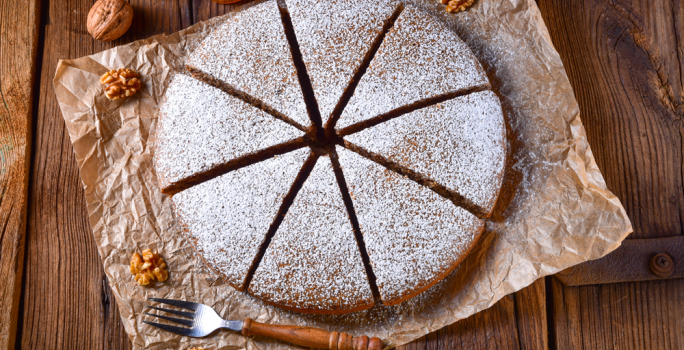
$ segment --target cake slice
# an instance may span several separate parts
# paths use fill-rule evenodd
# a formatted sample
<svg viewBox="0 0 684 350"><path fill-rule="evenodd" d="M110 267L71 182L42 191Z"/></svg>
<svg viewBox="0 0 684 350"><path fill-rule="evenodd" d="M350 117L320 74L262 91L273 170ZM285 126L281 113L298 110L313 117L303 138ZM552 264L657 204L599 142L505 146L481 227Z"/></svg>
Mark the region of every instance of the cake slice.
<svg viewBox="0 0 684 350"><path fill-rule="evenodd" d="M216 88L185 75L176 75L170 84L165 96L165 100L160 109L154 161L162 192L166 193L169 188L177 185L184 180L199 173L210 171L219 165L234 162L243 157L264 149L288 142L304 135L302 131Z"/></svg>
<svg viewBox="0 0 684 350"><path fill-rule="evenodd" d="M301 149L236 170L176 194L172 199L176 216L194 247L207 264L229 284L239 290L244 290L246 278L286 195L292 186L299 172L310 153L310 149Z"/></svg>
<svg viewBox="0 0 684 350"><path fill-rule="evenodd" d="M402 302L424 291L442 279L461 262L483 231L484 222L430 190L351 151L337 146L339 160L350 194L383 304L392 305Z"/></svg>
<svg viewBox="0 0 684 350"><path fill-rule="evenodd" d="M345 137L347 141L366 150L383 157L403 167L421 174L470 200L486 213L490 213L497 199L503 176L505 157L505 129L502 110L498 97L492 91L482 91L450 100L409 113Z"/></svg>
<svg viewBox="0 0 684 350"><path fill-rule="evenodd" d="M329 157L325 156L319 158L311 173L298 193L266 251L254 275L249 287L250 294L282 308L311 313L343 313L367 309L373 305L373 298L369 283L352 227Z"/></svg>
<svg viewBox="0 0 684 350"><path fill-rule="evenodd" d="M336 106L366 57L370 54L371 45L379 41L381 33L399 7L399 3L394 1L340 0L323 1L313 0L287 0L287 6L290 14L301 53L309 75L321 114L323 125L325 125Z"/></svg>
<svg viewBox="0 0 684 350"><path fill-rule="evenodd" d="M453 31L424 12L407 6L388 33L366 72L362 78L336 126L338 130L423 100L474 88L489 86L488 80L480 64L468 47Z"/></svg>
<svg viewBox="0 0 684 350"><path fill-rule="evenodd" d="M205 73L241 92L247 94L288 117L306 128L311 125L288 42L285 33L279 9L275 0L271 0L250 7L234 14L223 24L213 31L192 54L186 64L191 69Z"/></svg>

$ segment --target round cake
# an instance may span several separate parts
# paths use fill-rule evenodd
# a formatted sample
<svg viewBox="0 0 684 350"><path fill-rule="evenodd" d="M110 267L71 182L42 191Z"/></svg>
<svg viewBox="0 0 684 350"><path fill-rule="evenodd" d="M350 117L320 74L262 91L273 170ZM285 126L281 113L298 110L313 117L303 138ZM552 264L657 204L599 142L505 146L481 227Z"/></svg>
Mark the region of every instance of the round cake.
<svg viewBox="0 0 684 350"><path fill-rule="evenodd" d="M365 0L284 0L260 1L233 14L204 39L169 84L160 108L156 134L154 164L162 192L171 196L175 215L192 245L206 264L230 285L268 303L290 310L311 313L335 314L364 310L376 304L394 305L414 297L440 281L458 266L478 239L499 195L505 162L505 125L500 102L492 90L483 68L465 43L444 25L421 10L396 2L372 2Z"/></svg>

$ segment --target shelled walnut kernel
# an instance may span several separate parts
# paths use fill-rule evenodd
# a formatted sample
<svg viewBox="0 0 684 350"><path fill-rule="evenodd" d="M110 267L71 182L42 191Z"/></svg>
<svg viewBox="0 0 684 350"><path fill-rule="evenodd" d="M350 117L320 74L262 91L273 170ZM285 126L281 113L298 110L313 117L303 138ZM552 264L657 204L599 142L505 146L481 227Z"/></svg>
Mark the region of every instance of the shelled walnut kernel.
<svg viewBox="0 0 684 350"><path fill-rule="evenodd" d="M136 72L130 69L124 68L117 69L106 72L100 79L100 83L105 86L105 94L108 99L113 100L117 100L131 96L139 90L141 86L141 82Z"/></svg>
<svg viewBox="0 0 684 350"><path fill-rule="evenodd" d="M455 13L463 11L472 5L475 1L476 0L440 0L443 5L447 5L446 10L447 12L451 13Z"/></svg>
<svg viewBox="0 0 684 350"><path fill-rule="evenodd" d="M156 280L162 282L167 281L169 274L166 269L166 265L162 257L158 253L153 253L150 249L142 250L142 256L138 253L133 254L130 265L130 272L134 275L134 279L142 286L145 286Z"/></svg>

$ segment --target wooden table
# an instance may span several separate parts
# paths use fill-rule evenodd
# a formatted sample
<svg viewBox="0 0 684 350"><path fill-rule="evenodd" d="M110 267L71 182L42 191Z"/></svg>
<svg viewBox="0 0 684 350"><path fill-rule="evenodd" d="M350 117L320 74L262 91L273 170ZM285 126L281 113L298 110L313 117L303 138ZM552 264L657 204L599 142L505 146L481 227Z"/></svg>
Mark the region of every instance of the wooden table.
<svg viewBox="0 0 684 350"><path fill-rule="evenodd" d="M112 43L95 42L85 30L86 16L94 0L0 0L0 203L0 349L126 349L132 347L123 328L95 246L87 216L83 192L70 141L54 94L52 81L58 59L80 57L159 33L172 33L200 21L228 12L232 7L214 4L207 0L131 0L137 16L128 34ZM636 231L630 238L680 237L684 232L684 1L678 0L539 0L540 9L562 58L575 91L593 152L610 188L625 205ZM569 287L564 285L555 277L549 277L503 299L492 308L406 345L406 349L684 349L684 279Z"/></svg>

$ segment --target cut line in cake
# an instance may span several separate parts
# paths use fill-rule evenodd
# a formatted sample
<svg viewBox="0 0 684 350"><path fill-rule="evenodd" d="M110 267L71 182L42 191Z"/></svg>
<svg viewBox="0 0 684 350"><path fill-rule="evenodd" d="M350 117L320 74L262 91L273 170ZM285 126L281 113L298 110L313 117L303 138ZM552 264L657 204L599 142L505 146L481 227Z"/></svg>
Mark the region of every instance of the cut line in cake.
<svg viewBox="0 0 684 350"><path fill-rule="evenodd" d="M337 314L365 310L375 304L366 271L353 230L329 156L319 156L311 172L298 193L266 250L262 259L253 276L248 288L249 294L279 307L296 311L324 314Z"/></svg>
<svg viewBox="0 0 684 350"><path fill-rule="evenodd" d="M472 248L484 229L484 221L476 217L425 187L407 178L353 152L338 146L339 162L347 182L352 204L366 248L383 305L395 305L416 296L434 285L455 269Z"/></svg>
<svg viewBox="0 0 684 350"><path fill-rule="evenodd" d="M339 115L353 92L355 85L363 74L377 51L385 35L403 9L403 5L397 1L337 0L323 2L315 0L287 0L286 4L291 20L285 25L292 24L294 30L292 35L296 37L298 53L306 67L315 99L319 108L323 126L329 126L331 117Z"/></svg>
<svg viewBox="0 0 684 350"><path fill-rule="evenodd" d="M491 85L489 83L470 87L418 101L407 105L401 106L388 112L359 122L340 129L336 130L337 135L342 137L347 136L388 121L392 119L400 117L406 114L444 102L452 99L479 92L491 90Z"/></svg>
<svg viewBox="0 0 684 350"><path fill-rule="evenodd" d="M230 86L254 97L307 128L311 125L303 93L288 40L286 36L280 9L276 1L263 1L230 15L226 21L213 30L187 60L186 66L205 73Z"/></svg>
<svg viewBox="0 0 684 350"><path fill-rule="evenodd" d="M484 209L456 191L453 191L431 179L427 176L405 167L387 158L364 149L350 142L345 140L343 147L352 151L400 175L404 176L421 185L430 189L441 196L449 200L455 205L464 209L480 219L485 219L489 217L489 211Z"/></svg>
<svg viewBox="0 0 684 350"><path fill-rule="evenodd" d="M376 281L376 277L373 271L360 227L358 219L355 212L352 199L344 175L339 159L337 151L333 149L330 158L337 182L341 192L344 203L351 221L357 243L367 275L372 293L375 300L380 300L380 293Z"/></svg>
<svg viewBox="0 0 684 350"><path fill-rule="evenodd" d="M154 163L162 192L171 195L197 184L219 176L232 170L267 159L277 154L282 154L305 146L305 133L275 118L261 110L212 86L184 74L177 74L172 79L159 112L159 121L156 132Z"/></svg>
<svg viewBox="0 0 684 350"><path fill-rule="evenodd" d="M257 163L273 158L275 156L285 154L308 146L303 136L296 139L264 149L224 163L215 166L207 170L196 173L170 185L162 189L162 193L172 196L180 192L198 185L235 170Z"/></svg>
<svg viewBox="0 0 684 350"><path fill-rule="evenodd" d="M304 132L308 132L311 127L306 127L255 97L245 92L238 90L234 87L196 68L186 65L185 70L194 78L219 89L225 93L240 99L253 106L260 109L276 118L281 120L291 125Z"/></svg>
<svg viewBox="0 0 684 350"><path fill-rule="evenodd" d="M302 55L292 22L285 0L278 0L277 3L280 13L285 35L288 42L291 54L297 74L301 90L302 90L309 118L316 134L322 136L321 132L322 128L322 120L319 106L315 96L310 77L306 66L303 60Z"/></svg>
<svg viewBox="0 0 684 350"><path fill-rule="evenodd" d="M451 99L434 105L411 112L345 137L348 143L391 162L393 166L409 169L427 178L452 192L457 192L487 213L492 211L500 190L506 154L506 133L502 109L498 98L494 92L486 90Z"/></svg>
<svg viewBox="0 0 684 350"><path fill-rule="evenodd" d="M406 6L384 39L373 60L356 87L356 91L345 108L336 126L338 130L352 125L416 102L479 86L489 86L489 82L484 70L479 62L468 46L449 28L426 13L412 6Z"/></svg>
<svg viewBox="0 0 684 350"><path fill-rule="evenodd" d="M266 237L258 252L253 264L247 273L243 290L246 290L249 286L256 270L260 264L263 257L274 236L281 224L290 207L315 166L318 156L314 152L310 152L302 167L287 194L284 198L272 224L267 232Z"/></svg>
<svg viewBox="0 0 684 350"><path fill-rule="evenodd" d="M243 291L248 284L251 273L258 264L263 246L267 244L280 221L282 214L298 185L306 175L307 159L311 158L309 149L299 149L234 171L179 193L173 199L174 210L185 235L207 264L216 273L237 290Z"/></svg>

